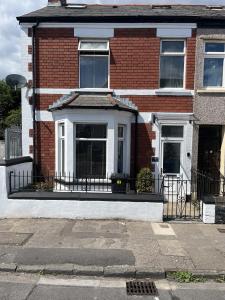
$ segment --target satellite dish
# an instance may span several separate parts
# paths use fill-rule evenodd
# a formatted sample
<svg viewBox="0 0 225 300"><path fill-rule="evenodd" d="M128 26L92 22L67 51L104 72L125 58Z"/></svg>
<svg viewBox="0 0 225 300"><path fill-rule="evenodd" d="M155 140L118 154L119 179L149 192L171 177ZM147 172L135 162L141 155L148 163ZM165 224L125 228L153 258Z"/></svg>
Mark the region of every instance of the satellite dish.
<svg viewBox="0 0 225 300"><path fill-rule="evenodd" d="M6 77L6 83L11 87L16 88L14 89L21 88L22 88L26 86L27 85L27 81L25 77L21 75L15 74L11 74Z"/></svg>

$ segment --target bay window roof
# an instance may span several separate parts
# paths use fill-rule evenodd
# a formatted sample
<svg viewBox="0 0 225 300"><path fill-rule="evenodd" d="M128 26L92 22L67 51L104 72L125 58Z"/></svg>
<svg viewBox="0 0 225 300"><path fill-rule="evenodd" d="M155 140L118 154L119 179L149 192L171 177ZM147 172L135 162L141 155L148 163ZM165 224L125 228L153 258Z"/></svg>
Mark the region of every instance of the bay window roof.
<svg viewBox="0 0 225 300"><path fill-rule="evenodd" d="M137 112L137 107L128 99L119 98L115 97L111 94L95 93L97 94L84 93L80 93L72 92L72 93L61 97L60 99L49 106L49 111L52 111L66 109L109 109L126 111L131 112Z"/></svg>

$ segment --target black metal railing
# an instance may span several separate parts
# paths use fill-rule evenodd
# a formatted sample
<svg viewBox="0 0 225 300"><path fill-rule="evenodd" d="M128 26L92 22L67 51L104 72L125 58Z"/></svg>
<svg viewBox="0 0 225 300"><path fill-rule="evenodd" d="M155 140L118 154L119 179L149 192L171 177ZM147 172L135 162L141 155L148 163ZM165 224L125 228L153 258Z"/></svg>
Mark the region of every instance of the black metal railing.
<svg viewBox="0 0 225 300"><path fill-rule="evenodd" d="M121 179L113 180L109 177L103 178L94 176L82 178L77 178L75 174L69 173L67 175L57 174L44 176L42 175L35 175L32 173L23 171L18 173L14 172L9 172L9 193L11 194L17 192L63 192L103 192L108 193L113 192L113 188L115 184L121 185L120 184ZM125 179L125 193L158 193L163 194L164 179L159 175L157 178L153 177L149 180L144 179L137 185L137 178L129 178ZM120 186L115 191L120 194ZM124 191L121 190L122 194Z"/></svg>

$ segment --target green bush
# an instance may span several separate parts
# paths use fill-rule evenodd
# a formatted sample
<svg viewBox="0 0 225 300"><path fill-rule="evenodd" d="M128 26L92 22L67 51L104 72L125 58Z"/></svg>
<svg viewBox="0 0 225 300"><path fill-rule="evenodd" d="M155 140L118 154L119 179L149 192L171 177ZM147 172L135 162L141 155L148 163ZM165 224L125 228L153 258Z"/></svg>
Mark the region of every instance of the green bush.
<svg viewBox="0 0 225 300"><path fill-rule="evenodd" d="M136 185L137 192L141 193L146 192L152 192L152 188L153 182L152 177L152 173L150 169L151 168L145 168L141 169L137 176Z"/></svg>
<svg viewBox="0 0 225 300"><path fill-rule="evenodd" d="M14 125L21 125L21 109L19 108L17 109L11 110L5 120L5 125L6 127L10 127Z"/></svg>

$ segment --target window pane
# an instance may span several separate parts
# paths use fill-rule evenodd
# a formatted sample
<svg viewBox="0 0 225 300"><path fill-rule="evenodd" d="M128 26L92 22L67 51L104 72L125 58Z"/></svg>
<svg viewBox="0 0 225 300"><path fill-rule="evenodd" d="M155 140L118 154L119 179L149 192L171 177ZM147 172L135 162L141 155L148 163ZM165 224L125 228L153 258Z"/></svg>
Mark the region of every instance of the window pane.
<svg viewBox="0 0 225 300"><path fill-rule="evenodd" d="M118 173L123 173L123 167L124 161L123 163L124 153L124 145L123 141L118 141Z"/></svg>
<svg viewBox="0 0 225 300"><path fill-rule="evenodd" d="M82 56L81 54L80 59L80 87L83 88L108 88L108 56Z"/></svg>
<svg viewBox="0 0 225 300"><path fill-rule="evenodd" d="M172 137L179 138L179 137L183 138L183 126L162 126L162 137Z"/></svg>
<svg viewBox="0 0 225 300"><path fill-rule="evenodd" d="M162 58L161 56L160 73L160 87L163 88L169 87L170 88L183 88L184 67L184 57L182 56L163 56Z"/></svg>
<svg viewBox="0 0 225 300"><path fill-rule="evenodd" d="M76 146L76 176L79 178L83 178L93 176L91 177L105 178L106 174L106 142L102 141L77 141Z"/></svg>
<svg viewBox="0 0 225 300"><path fill-rule="evenodd" d="M81 41L80 44L80 50L89 50L87 51L94 50L100 50L107 51L108 49L108 42L103 42L101 41L97 42Z"/></svg>
<svg viewBox="0 0 225 300"><path fill-rule="evenodd" d="M222 86L223 78L223 69L224 59L222 58L207 58L205 59L204 70L204 86L220 87Z"/></svg>
<svg viewBox="0 0 225 300"><path fill-rule="evenodd" d="M175 174L179 174L180 172L180 156L181 144L179 143L164 143L163 156L163 173Z"/></svg>
<svg viewBox="0 0 225 300"><path fill-rule="evenodd" d="M223 43L206 43L205 46L205 52L224 52L225 50L225 44Z"/></svg>
<svg viewBox="0 0 225 300"><path fill-rule="evenodd" d="M77 124L76 127L76 137L79 138L106 138L107 136L107 126L103 124L104 125L98 124Z"/></svg>
<svg viewBox="0 0 225 300"><path fill-rule="evenodd" d="M119 138L123 138L124 136L124 127L120 126L118 128L118 136Z"/></svg>
<svg viewBox="0 0 225 300"><path fill-rule="evenodd" d="M183 53L184 51L184 41L162 41L162 53Z"/></svg>

